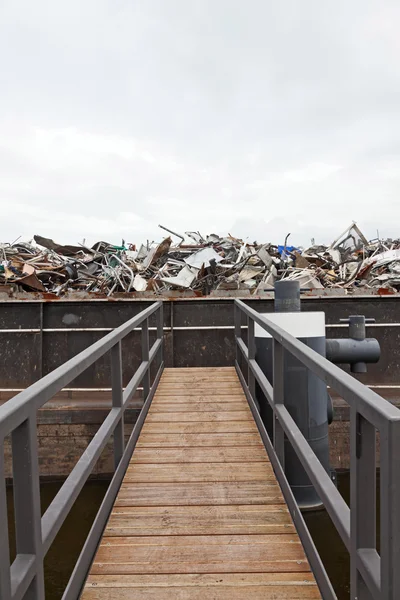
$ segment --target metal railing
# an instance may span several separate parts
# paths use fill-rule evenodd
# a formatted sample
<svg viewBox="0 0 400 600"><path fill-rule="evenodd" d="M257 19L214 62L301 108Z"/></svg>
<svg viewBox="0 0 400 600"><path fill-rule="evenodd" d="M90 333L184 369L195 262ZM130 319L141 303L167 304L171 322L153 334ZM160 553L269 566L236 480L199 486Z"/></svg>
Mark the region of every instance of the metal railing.
<svg viewBox="0 0 400 600"><path fill-rule="evenodd" d="M156 302L149 307L55 370L35 383L0 407L0 600L41 600L45 599L43 561L45 556L106 445L113 435L114 474L63 596L63 600L77 600L92 561L149 408L164 367L163 354L163 311L162 302ZM41 513L37 429L37 411L58 392L108 351L111 357L112 407L108 415L42 517ZM10 564L4 456L4 439L11 434L13 475L16 551L16 559ZM122 383L122 368L121 341L130 333L141 325L142 347L142 361L124 390ZM124 414L133 396L142 382L144 403L128 441L125 446L124 427ZM157 322L156 342L149 348L149 318L155 314ZM160 367L151 386L150 366L159 353Z"/></svg>
<svg viewBox="0 0 400 600"><path fill-rule="evenodd" d="M374 392L276 325L237 299L235 307L236 367L261 435L324 600L337 598L284 473L284 448L285 438L290 442L316 490L350 555L351 600L400 600L400 411ZM349 508L286 408L284 401L284 349L290 353L341 396L350 406L351 499ZM255 322L272 336L273 352L273 388L255 360ZM273 441L269 437L255 402L256 380L274 413ZM380 555L376 547L376 430L380 435ZM247 317L247 346L242 338L242 315ZM239 367L243 355L247 369L246 376Z"/></svg>

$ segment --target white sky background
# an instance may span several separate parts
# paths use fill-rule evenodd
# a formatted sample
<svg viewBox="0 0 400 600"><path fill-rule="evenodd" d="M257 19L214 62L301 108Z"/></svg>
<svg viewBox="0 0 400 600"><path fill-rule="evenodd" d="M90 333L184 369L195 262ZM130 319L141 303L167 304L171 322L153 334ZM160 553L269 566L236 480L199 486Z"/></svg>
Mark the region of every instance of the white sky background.
<svg viewBox="0 0 400 600"><path fill-rule="evenodd" d="M126 240L132 242L162 238L159 222L177 231L200 230L282 243L286 233L291 232L291 243L330 242L355 219L368 237L400 235L400 2L387 0L273 0L0 0L0 241L12 241L21 234L25 240L37 233L65 243Z"/></svg>

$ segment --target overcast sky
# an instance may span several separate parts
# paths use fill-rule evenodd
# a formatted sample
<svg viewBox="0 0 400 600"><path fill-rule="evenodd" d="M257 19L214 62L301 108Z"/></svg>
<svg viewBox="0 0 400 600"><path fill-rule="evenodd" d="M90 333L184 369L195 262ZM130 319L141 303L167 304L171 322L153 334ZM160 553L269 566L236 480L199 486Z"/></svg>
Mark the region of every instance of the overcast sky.
<svg viewBox="0 0 400 600"><path fill-rule="evenodd" d="M311 237L328 243L355 219L368 236L400 236L400 1L381 0L0 0L0 240L10 242L21 234L26 240L36 233L69 243L101 240L138 242L162 237L159 223L178 231L193 230L248 236L252 240L281 242L288 231L294 244L307 244Z"/></svg>

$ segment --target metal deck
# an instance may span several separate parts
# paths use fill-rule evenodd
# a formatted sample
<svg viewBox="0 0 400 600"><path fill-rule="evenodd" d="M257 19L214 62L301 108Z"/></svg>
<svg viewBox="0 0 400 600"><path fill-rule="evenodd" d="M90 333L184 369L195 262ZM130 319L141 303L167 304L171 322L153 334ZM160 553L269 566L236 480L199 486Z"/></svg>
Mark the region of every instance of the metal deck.
<svg viewBox="0 0 400 600"><path fill-rule="evenodd" d="M321 596L290 515L242 387L234 368L190 368L164 370L89 574L82 596L83 600L144 599L148 600L247 599L315 599Z"/></svg>

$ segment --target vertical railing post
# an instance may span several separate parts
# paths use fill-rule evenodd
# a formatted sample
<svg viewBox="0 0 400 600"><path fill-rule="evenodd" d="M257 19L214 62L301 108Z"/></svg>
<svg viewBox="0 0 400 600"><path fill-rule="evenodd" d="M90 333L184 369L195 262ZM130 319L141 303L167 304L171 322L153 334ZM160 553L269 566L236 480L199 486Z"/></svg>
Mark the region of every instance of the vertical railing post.
<svg viewBox="0 0 400 600"><path fill-rule="evenodd" d="M149 333L148 318L142 324L142 341L141 339L142 347L142 361L146 361L149 362ZM146 372L143 378L143 398L144 402L147 398L150 390L150 369L148 363Z"/></svg>
<svg viewBox="0 0 400 600"><path fill-rule="evenodd" d="M44 317L44 302L39 302L39 325L40 329L39 338L39 348L38 373L37 377L38 379L42 378L44 374L43 371L43 358L44 352L43 343L44 337L43 339Z"/></svg>
<svg viewBox="0 0 400 600"><path fill-rule="evenodd" d="M9 598L11 595L10 568L9 539L8 528L8 519L7 502L5 478L4 457L4 439L0 438L0 532L1 536L0 551L0 598Z"/></svg>
<svg viewBox="0 0 400 600"><path fill-rule="evenodd" d="M161 304L156 314L157 314L157 339L163 340L164 333L164 320L163 309L163 305L161 302ZM163 362L164 358L164 351L163 344L162 342L160 349L160 366Z"/></svg>
<svg viewBox="0 0 400 600"><path fill-rule="evenodd" d="M275 407L280 404L284 404L284 348L278 340L274 338L273 343L273 391L274 409L273 432L274 448L281 465L284 471L285 465L284 438L285 438L283 429L276 414Z"/></svg>
<svg viewBox="0 0 400 600"><path fill-rule="evenodd" d="M31 416L11 433L12 449L15 526L16 544L16 554L35 555L35 575L24 596L24 600L43 600L45 596L44 583L43 558L39 472L37 431L36 416Z"/></svg>
<svg viewBox="0 0 400 600"><path fill-rule="evenodd" d="M253 319L249 315L247 319L248 327L248 386L251 397L255 400L256 392L255 378L252 370L250 361L255 360L255 354L256 350L255 343L255 337L254 333L255 329L255 324Z"/></svg>
<svg viewBox="0 0 400 600"><path fill-rule="evenodd" d="M239 307L236 303L236 301L235 300L234 307L234 316L235 338L235 348L236 362L239 367L239 365L240 353L237 341L241 338L241 311Z"/></svg>
<svg viewBox="0 0 400 600"><path fill-rule="evenodd" d="M387 421L385 431L380 431L380 473L381 495L380 513L381 519L381 546L380 550L381 560L381 597L387 600L398 600L400 596L400 420Z"/></svg>
<svg viewBox="0 0 400 600"><path fill-rule="evenodd" d="M124 416L122 412L123 398L122 358L122 354L121 341L112 347L111 352L111 374L112 396L112 407L120 409L120 419L114 431L113 439L114 453L114 469L116 469L123 455L125 447L124 432Z"/></svg>
<svg viewBox="0 0 400 600"><path fill-rule="evenodd" d="M356 407L352 407L350 417L350 477L351 493L350 504L351 534L350 560L351 576L351 598L359 600L371 600L372 596L358 568L358 549L376 550L376 434L375 427L358 413Z"/></svg>

